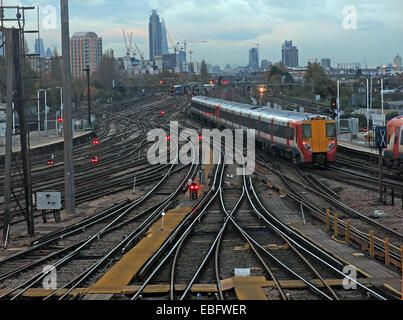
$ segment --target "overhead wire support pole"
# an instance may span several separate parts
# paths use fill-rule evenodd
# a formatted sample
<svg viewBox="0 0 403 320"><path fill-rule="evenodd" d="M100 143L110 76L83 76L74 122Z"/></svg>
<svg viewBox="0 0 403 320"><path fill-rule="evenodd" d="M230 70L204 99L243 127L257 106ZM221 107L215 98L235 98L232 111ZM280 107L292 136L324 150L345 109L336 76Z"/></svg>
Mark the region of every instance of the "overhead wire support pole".
<svg viewBox="0 0 403 320"><path fill-rule="evenodd" d="M72 109L71 86L70 52L69 25L69 17L68 0L60 0L61 14L61 37L62 41L63 73L63 87L64 95L63 93L64 119L64 161L65 183L65 196L66 214L75 214L75 201L74 178L73 146L72 119Z"/></svg>
<svg viewBox="0 0 403 320"><path fill-rule="evenodd" d="M10 223L10 209L11 187L11 173L12 151L12 135L13 99L15 71L13 57L13 32L10 28L9 30L2 29L5 30L6 48L6 52L5 56L7 60L7 92L6 115L6 134L5 165L4 192L4 214L3 237L4 242L5 244L8 236L8 227Z"/></svg>
<svg viewBox="0 0 403 320"><path fill-rule="evenodd" d="M90 129L92 129L91 120L91 101L90 84L90 70L91 72L89 65L87 65L86 69L82 69L87 73L87 88L88 106L88 125Z"/></svg>

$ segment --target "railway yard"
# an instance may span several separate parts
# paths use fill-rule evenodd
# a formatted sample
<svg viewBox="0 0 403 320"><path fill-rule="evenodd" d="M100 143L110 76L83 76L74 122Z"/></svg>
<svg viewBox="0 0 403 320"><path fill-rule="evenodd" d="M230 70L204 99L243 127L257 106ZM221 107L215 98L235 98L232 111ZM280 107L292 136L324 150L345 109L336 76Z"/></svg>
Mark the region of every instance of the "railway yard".
<svg viewBox="0 0 403 320"><path fill-rule="evenodd" d="M247 175L245 163L226 163L225 145L219 150L200 136L198 141L166 137L166 146L161 147L171 156L166 163L151 164L149 155L152 143L146 140L149 130L162 128L168 133L172 121L178 122L180 137L185 129L194 130L200 135L203 128L213 129L210 123L189 117L190 98L164 95L155 95L135 98L97 108L94 112L99 122L98 128L74 144L75 183L77 214L72 216L62 210L59 223L49 214L47 224L38 210L35 216L36 237L26 237L26 223L18 208L24 205L24 197L18 195L24 186L17 182L13 183L13 215L7 239L0 250L0 300L255 300L400 300L402 296L403 220L403 177L392 169L384 169L384 204L378 202L378 164L365 152L354 151L354 146L339 143L336 161L325 168L301 167L256 148L256 166L253 174ZM63 192L63 152L44 147L32 157L32 191L55 190ZM192 150L201 145L218 159L217 163L200 164ZM0 189L3 194L4 169L0 168ZM191 160L186 165L175 159L186 156ZM244 151L235 148L231 151L244 159ZM198 186L195 192L190 191L190 180ZM54 165L47 165L53 152Z"/></svg>

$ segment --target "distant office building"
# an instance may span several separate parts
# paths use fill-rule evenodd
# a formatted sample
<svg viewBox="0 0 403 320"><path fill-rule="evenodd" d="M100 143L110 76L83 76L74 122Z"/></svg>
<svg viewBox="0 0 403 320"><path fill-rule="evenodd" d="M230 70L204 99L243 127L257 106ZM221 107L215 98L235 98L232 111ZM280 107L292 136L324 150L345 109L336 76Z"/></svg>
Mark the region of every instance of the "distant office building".
<svg viewBox="0 0 403 320"><path fill-rule="evenodd" d="M268 69L272 64L272 62L264 59L264 60L261 61L261 69L264 70Z"/></svg>
<svg viewBox="0 0 403 320"><path fill-rule="evenodd" d="M285 42L282 46L282 63L287 67L298 67L298 51L297 47L292 45L292 41L285 41Z"/></svg>
<svg viewBox="0 0 403 320"><path fill-rule="evenodd" d="M46 57L48 58L52 58L53 56L52 50L49 48L46 50Z"/></svg>
<svg viewBox="0 0 403 320"><path fill-rule="evenodd" d="M162 45L161 50L162 55L169 54L168 46L167 33L166 26L164 21L162 18L161 29L161 33Z"/></svg>
<svg viewBox="0 0 403 320"><path fill-rule="evenodd" d="M253 48L249 50L249 68L253 71L258 71L259 69L259 59L258 48Z"/></svg>
<svg viewBox="0 0 403 320"><path fill-rule="evenodd" d="M357 62L355 63L339 63L338 65L338 69L347 70L356 70L361 68L361 64Z"/></svg>
<svg viewBox="0 0 403 320"><path fill-rule="evenodd" d="M38 54L40 58L44 58L45 56L44 44L43 39L39 38L40 39L35 39L35 54Z"/></svg>
<svg viewBox="0 0 403 320"><path fill-rule="evenodd" d="M86 69L87 65L90 67L91 72L95 72L98 68L101 59L102 53L102 38L98 37L96 33L92 32L79 32L74 34L72 38L70 38L71 70L73 76L76 77L83 76L85 73L84 69Z"/></svg>
<svg viewBox="0 0 403 320"><path fill-rule="evenodd" d="M163 70L174 71L175 71L176 65L176 55L174 54L165 54L162 56Z"/></svg>
<svg viewBox="0 0 403 320"><path fill-rule="evenodd" d="M5 46L3 44L4 41L3 36L1 30L0 32L0 56L4 56Z"/></svg>
<svg viewBox="0 0 403 320"><path fill-rule="evenodd" d="M395 70L400 71L402 70L402 59L399 55L398 53L396 57L394 57L394 64L393 62Z"/></svg>
<svg viewBox="0 0 403 320"><path fill-rule="evenodd" d="M220 73L221 71L221 69L219 65L216 65L212 67L212 73Z"/></svg>
<svg viewBox="0 0 403 320"><path fill-rule="evenodd" d="M161 56L162 54L162 39L161 24L160 19L156 11L157 10L152 10L152 15L150 16L149 27L149 52L150 60L154 61L154 57L157 56Z"/></svg>
<svg viewBox="0 0 403 320"><path fill-rule="evenodd" d="M328 58L323 58L325 59L321 59L321 65L324 70L332 69L331 68L331 60Z"/></svg>
<svg viewBox="0 0 403 320"><path fill-rule="evenodd" d="M181 50L181 51L178 52L178 56L177 59L178 59L176 67L178 72L185 72L187 70L186 61L186 56L185 52Z"/></svg>

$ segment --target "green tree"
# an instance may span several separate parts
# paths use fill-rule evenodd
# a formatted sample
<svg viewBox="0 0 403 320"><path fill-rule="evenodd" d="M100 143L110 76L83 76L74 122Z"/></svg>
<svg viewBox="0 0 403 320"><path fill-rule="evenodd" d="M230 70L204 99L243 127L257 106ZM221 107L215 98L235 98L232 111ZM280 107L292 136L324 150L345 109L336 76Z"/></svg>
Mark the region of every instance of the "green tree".
<svg viewBox="0 0 403 320"><path fill-rule="evenodd" d="M314 92L319 95L323 98L325 97L329 98L336 94L336 83L329 78L326 74L321 66L317 62L313 63L308 63L307 71L304 79L308 82L314 82Z"/></svg>
<svg viewBox="0 0 403 320"><path fill-rule="evenodd" d="M111 91L113 88L113 80L118 80L118 75L116 61L115 63L114 53L112 49L110 49L105 51L101 58L99 66L97 71L94 75L94 80L98 81L102 86L103 90Z"/></svg>

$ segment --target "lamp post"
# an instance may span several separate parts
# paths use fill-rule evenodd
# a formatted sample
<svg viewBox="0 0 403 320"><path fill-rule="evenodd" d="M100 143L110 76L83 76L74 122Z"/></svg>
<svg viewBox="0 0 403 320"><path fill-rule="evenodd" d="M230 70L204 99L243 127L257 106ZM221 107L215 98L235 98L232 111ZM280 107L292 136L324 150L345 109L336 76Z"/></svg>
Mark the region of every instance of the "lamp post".
<svg viewBox="0 0 403 320"><path fill-rule="evenodd" d="M37 114L38 130L38 137L40 141L40 92L44 91L42 90L44 89L38 89L37 92Z"/></svg>
<svg viewBox="0 0 403 320"><path fill-rule="evenodd" d="M87 74L87 79L88 97L88 123L90 129L91 127L91 105L90 88L90 68L88 64L86 68L87 69L83 69Z"/></svg>
<svg viewBox="0 0 403 320"><path fill-rule="evenodd" d="M340 80L337 80L337 134L339 137L340 133Z"/></svg>
<svg viewBox="0 0 403 320"><path fill-rule="evenodd" d="M47 100L47 91L49 91L52 89L50 88L46 89L43 89L43 90L45 93L45 118L44 129L47 134L47 127L48 129L47 122L47 115L48 111Z"/></svg>

